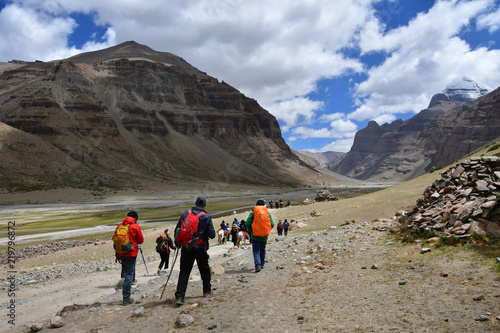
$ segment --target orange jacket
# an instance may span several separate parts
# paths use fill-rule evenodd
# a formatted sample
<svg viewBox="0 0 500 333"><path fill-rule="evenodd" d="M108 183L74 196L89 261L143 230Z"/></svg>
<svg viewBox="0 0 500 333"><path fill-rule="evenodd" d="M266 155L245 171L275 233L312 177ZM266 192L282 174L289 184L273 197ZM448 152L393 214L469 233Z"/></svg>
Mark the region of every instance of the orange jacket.
<svg viewBox="0 0 500 333"><path fill-rule="evenodd" d="M137 257L138 253L138 245L143 243L144 241L144 237L142 233L142 231L140 227L136 222L136 220L132 217L128 216L123 220L122 225L130 224L129 227L129 238L131 243L133 244L134 248L130 253L124 254L120 254L120 256L127 257ZM116 228L115 231L116 233Z"/></svg>

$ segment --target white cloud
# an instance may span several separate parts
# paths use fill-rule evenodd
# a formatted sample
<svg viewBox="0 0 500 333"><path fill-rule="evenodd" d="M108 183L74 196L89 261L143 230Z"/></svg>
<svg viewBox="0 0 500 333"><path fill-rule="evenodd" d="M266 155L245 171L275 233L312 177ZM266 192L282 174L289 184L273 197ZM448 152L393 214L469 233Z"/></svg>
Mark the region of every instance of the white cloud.
<svg viewBox="0 0 500 333"><path fill-rule="evenodd" d="M236 0L209 1L205 0L147 0L88 0L84 1L64 0L18 0L0 11L0 60L48 60L65 58L80 52L91 51L131 40L147 45L156 50L170 52L180 56L197 68L235 87L249 97L254 98L284 124L283 131L292 134L295 139L308 137L339 138L338 147L345 147L352 139L356 126L355 122L370 119L390 122L403 112L417 112L427 106L433 94L440 91L456 76L469 76L480 83L494 88L500 86L500 50L481 47L473 48L458 36L466 29L473 29L474 19L478 28L494 32L500 28L500 10L496 0L438 0L428 12L419 14L406 25L391 30L378 20L371 6L380 0L313 0L303 1L257 0L252 1ZM347 116L337 113L329 117L321 117L330 104L312 100L306 96L316 90L318 80L363 72L368 78L355 86L356 111ZM75 12L92 14L96 24L109 27L103 40L88 41L81 49L68 46L68 37L76 27L76 22L68 16ZM343 52L347 49L358 50L364 55L379 53L385 57L377 67L367 68L361 59L346 57ZM330 127L316 130L310 128L318 127L317 121L329 123ZM390 7L405 6L403 2L391 1Z"/></svg>
<svg viewBox="0 0 500 333"><path fill-rule="evenodd" d="M289 128L302 124L311 124L315 114L315 112L323 107L323 103L305 98L297 98L290 100L276 103L271 105L268 110L277 118L283 120L286 124L283 129L284 132L287 132Z"/></svg>
<svg viewBox="0 0 500 333"><path fill-rule="evenodd" d="M500 29L500 6L496 11L480 16L477 21L478 27L481 29L486 29L491 33L492 33Z"/></svg>
<svg viewBox="0 0 500 333"><path fill-rule="evenodd" d="M482 84L497 87L500 83L499 51L483 48L473 49L463 40L456 36L460 31L469 25L470 20L485 10L492 1L484 0L475 1L439 1L426 13L421 13L406 26L383 33L383 27L372 22L360 34L360 47L364 53L375 52L388 52L388 57L384 63L367 71L369 78L355 87L359 107L347 118L356 120L377 119L395 119L397 114L411 111L416 113L427 106L433 94L441 91L455 77L465 75L470 77Z"/></svg>
<svg viewBox="0 0 500 333"><path fill-rule="evenodd" d="M333 142L325 146L320 149L321 152L331 151L338 152L346 152L350 151L351 148L354 141L354 138L348 138L350 139L345 139L333 141Z"/></svg>

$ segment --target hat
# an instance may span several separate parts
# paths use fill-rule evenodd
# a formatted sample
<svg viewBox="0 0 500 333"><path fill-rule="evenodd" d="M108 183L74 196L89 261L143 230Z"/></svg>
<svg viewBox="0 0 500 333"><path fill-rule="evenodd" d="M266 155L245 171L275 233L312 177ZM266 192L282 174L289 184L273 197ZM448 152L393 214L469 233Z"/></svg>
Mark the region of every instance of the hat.
<svg viewBox="0 0 500 333"><path fill-rule="evenodd" d="M199 196L196 200L195 205L201 207L205 207L206 205L206 198L202 196Z"/></svg>
<svg viewBox="0 0 500 333"><path fill-rule="evenodd" d="M131 211L126 215L133 218L137 221L138 219L138 215L135 211Z"/></svg>
<svg viewBox="0 0 500 333"><path fill-rule="evenodd" d="M257 205L265 205L265 201L261 199L259 199L256 204Z"/></svg>

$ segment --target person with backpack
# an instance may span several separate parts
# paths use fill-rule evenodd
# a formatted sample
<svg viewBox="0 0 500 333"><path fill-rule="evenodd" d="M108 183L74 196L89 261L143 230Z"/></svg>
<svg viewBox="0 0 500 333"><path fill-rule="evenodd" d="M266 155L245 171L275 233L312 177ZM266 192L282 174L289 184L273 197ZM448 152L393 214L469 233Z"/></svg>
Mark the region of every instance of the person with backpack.
<svg viewBox="0 0 500 333"><path fill-rule="evenodd" d="M281 220L279 220L279 222L277 226L277 228L278 236L282 236L283 230L283 224Z"/></svg>
<svg viewBox="0 0 500 333"><path fill-rule="evenodd" d="M260 270L264 268L266 251L266 244L272 228L274 227L274 223L271 214L269 213L264 200L259 199L246 220L246 227L251 236L255 268L255 273L260 272Z"/></svg>
<svg viewBox="0 0 500 333"><path fill-rule="evenodd" d="M122 296L123 296L122 305L134 304L134 301L131 297L131 286L135 276L135 269L139 246L144 242L144 237L141 228L137 223L138 215L135 211L130 211L120 225L118 225L112 238L116 254L116 261L122 263L122 271L124 274L123 279L124 277Z"/></svg>
<svg viewBox="0 0 500 333"><path fill-rule="evenodd" d="M286 218L283 224L284 236L287 237L287 235L289 227L289 223Z"/></svg>
<svg viewBox="0 0 500 333"><path fill-rule="evenodd" d="M181 249L180 270L175 296L177 305L180 306L184 304L184 300L191 271L196 260L203 284L203 296L207 297L212 294L211 281L211 276L209 262L209 256L207 252L209 248L209 239L215 238L215 232L211 216L205 211L206 203L206 198L200 195L196 200L195 205L192 209L184 212L179 219L175 229L175 239L176 247Z"/></svg>
<svg viewBox="0 0 500 333"><path fill-rule="evenodd" d="M168 229L165 229L164 234L160 235L156 240L157 245L156 250L160 255L161 259L160 263L158 267L157 273L159 276L164 265L164 269L168 269L169 263L170 249L176 250L176 248L173 244L173 242L170 236L170 233Z"/></svg>

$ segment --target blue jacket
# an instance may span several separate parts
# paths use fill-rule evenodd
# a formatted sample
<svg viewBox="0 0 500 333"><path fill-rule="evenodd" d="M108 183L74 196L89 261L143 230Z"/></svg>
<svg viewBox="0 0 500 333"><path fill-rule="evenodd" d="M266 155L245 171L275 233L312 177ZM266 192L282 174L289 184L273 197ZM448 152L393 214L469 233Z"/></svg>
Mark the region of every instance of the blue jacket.
<svg viewBox="0 0 500 333"><path fill-rule="evenodd" d="M199 236L203 241L205 246L205 250L209 250L209 238L214 239L216 234L213 225L211 217L208 213L199 218L198 231ZM181 227L182 222L184 221L188 214L188 211L185 211L180 217L175 229L176 230ZM197 214L205 210L201 207L196 206L191 209L193 214Z"/></svg>

